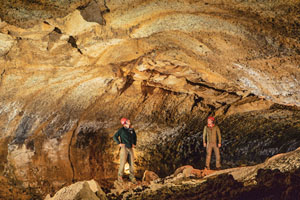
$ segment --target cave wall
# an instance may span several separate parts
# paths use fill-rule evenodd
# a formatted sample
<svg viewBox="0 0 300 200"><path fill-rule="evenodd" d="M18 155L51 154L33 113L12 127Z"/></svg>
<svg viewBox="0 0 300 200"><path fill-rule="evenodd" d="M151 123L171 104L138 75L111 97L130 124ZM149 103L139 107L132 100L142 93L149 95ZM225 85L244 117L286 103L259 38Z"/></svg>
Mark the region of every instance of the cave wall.
<svg viewBox="0 0 300 200"><path fill-rule="evenodd" d="M201 140L203 128L208 115L215 115L223 133L222 161L225 168L258 163L275 154L296 149L299 145L299 99L300 95L299 46L299 19L295 17L299 9L299 3L295 1L262 2L258 1L156 1L65 1L60 3L49 1L22 1L6 2L0 10L0 142L1 174L5 176L10 184L31 195L43 196L75 181L94 178L109 188L109 180L115 180L118 164L118 148L112 141L113 134L120 128L119 119L124 116L131 119L138 134L137 159L137 176L141 176L143 170L150 169L162 176L168 175L181 165L190 164L197 168L203 168L205 153Z"/></svg>

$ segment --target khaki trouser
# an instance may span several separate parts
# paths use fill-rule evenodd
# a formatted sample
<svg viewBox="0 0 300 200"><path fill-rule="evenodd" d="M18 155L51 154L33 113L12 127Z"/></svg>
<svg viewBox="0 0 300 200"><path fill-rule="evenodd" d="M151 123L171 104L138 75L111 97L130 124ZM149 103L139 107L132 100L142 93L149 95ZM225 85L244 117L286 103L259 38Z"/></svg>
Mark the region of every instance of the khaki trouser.
<svg viewBox="0 0 300 200"><path fill-rule="evenodd" d="M122 147L121 146L120 155L120 164L118 174L118 176L123 176L124 172L124 168L127 161L128 161L129 165L130 175L132 178L134 175L134 153L132 148Z"/></svg>
<svg viewBox="0 0 300 200"><path fill-rule="evenodd" d="M209 143L208 145L207 143L207 147L206 149L207 153L206 158L206 166L209 170L210 166L210 163L212 151L213 149L215 154L216 160L216 168L220 168L221 167L220 160L220 152L218 146L217 148L217 144Z"/></svg>

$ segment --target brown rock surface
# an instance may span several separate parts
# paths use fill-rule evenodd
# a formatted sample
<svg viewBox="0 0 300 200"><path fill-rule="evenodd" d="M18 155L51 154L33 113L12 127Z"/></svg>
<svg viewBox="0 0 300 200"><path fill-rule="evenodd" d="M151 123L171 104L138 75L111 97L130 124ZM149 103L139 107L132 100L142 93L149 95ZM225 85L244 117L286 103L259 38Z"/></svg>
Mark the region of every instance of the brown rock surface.
<svg viewBox="0 0 300 200"><path fill-rule="evenodd" d="M30 0L16 1L1 1L0 19L0 170L14 187L24 188L24 195L35 195L42 198L49 193L53 194L59 189L76 181L94 179L106 187L111 187L116 175L119 162L118 149L111 138L119 127L119 119L124 116L133 120L138 136L136 168L138 178L147 169L155 172L161 177L168 175L180 166L191 165L201 168L205 152L201 145L201 134L207 115L216 115L224 137L222 160L229 167L258 163L275 154L293 150L300 145L299 130L300 75L299 66L300 61L298 1L249 1L227 0L204 1L182 0L166 1L156 0L144 1L120 0L104 1L76 0L68 1ZM7 193L0 197L5 198L11 194Z"/></svg>
<svg viewBox="0 0 300 200"><path fill-rule="evenodd" d="M174 175L175 176L176 176L180 173L183 173L184 170L189 169L194 169L191 165L187 165L185 166L179 167L179 168L175 170Z"/></svg>
<svg viewBox="0 0 300 200"><path fill-rule="evenodd" d="M82 181L63 188L56 193L53 197L48 196L44 199L47 200L73 200L77 199L84 200L107 200L105 193L103 192L101 188L95 180L92 180L88 181Z"/></svg>
<svg viewBox="0 0 300 200"><path fill-rule="evenodd" d="M110 193L107 196L112 199L158 199L162 198L173 199L247 199L298 199L299 195L300 181L299 183L300 177L299 159L300 147L297 150L287 153L275 156L263 163L249 167L242 167L217 171L210 170L210 175L200 178L181 176L182 172L196 170L189 166L183 166L177 169L176 173L157 181L153 182L147 187L140 187L124 190L122 194L117 197ZM249 181L251 179L251 184Z"/></svg>
<svg viewBox="0 0 300 200"><path fill-rule="evenodd" d="M174 176L176 176L181 173L185 176L183 177L191 177L202 178L206 176L215 172L215 170L209 170L205 168L204 170L196 169L195 169L191 166L189 165L185 165L187 166L183 166L175 170L177 171L174 172Z"/></svg>
<svg viewBox="0 0 300 200"><path fill-rule="evenodd" d="M145 170L145 172L144 172L142 180L144 184L145 183L148 184L152 181L159 179L159 177L156 173L151 171Z"/></svg>

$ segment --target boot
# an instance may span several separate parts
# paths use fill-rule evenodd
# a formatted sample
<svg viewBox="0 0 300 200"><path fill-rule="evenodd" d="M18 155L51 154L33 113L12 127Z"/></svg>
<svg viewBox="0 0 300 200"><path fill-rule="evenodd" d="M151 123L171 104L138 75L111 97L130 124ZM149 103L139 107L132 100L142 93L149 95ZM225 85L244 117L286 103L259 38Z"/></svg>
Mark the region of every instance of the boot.
<svg viewBox="0 0 300 200"><path fill-rule="evenodd" d="M129 177L131 182L135 184L137 183L136 178L135 179L134 175L130 175Z"/></svg>
<svg viewBox="0 0 300 200"><path fill-rule="evenodd" d="M118 176L118 180L119 182L123 182L123 180L122 176Z"/></svg>

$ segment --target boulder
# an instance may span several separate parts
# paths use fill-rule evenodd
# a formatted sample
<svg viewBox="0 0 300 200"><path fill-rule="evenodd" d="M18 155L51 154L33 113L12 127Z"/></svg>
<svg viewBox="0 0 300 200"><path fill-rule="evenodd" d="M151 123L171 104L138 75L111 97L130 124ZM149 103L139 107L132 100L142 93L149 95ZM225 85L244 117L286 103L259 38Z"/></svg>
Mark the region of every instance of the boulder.
<svg viewBox="0 0 300 200"><path fill-rule="evenodd" d="M61 189L52 197L49 195L46 196L45 200L107 200L106 195L102 190L98 183L94 180L89 180L91 181L83 181L75 183L69 186L65 187Z"/></svg>
<svg viewBox="0 0 300 200"><path fill-rule="evenodd" d="M181 167L180 167L175 170L174 175L175 176L176 176L180 173L183 173L183 171L188 169L192 169L194 168L190 165L186 165Z"/></svg>
<svg viewBox="0 0 300 200"><path fill-rule="evenodd" d="M145 170L144 174L143 175L143 180L142 178L143 183L149 184L150 182L155 180L159 179L159 177L156 173L151 171Z"/></svg>
<svg viewBox="0 0 300 200"><path fill-rule="evenodd" d="M183 175L183 177L190 177L201 178L213 173L214 172L216 171L212 170L208 170L206 169L202 170L193 168L191 165L186 165L184 166L183 166L175 170L177 171L174 172L174 176L178 176L181 172Z"/></svg>
<svg viewBox="0 0 300 200"><path fill-rule="evenodd" d="M13 38L10 36L9 35L0 33L0 57L8 53L12 46L13 46L14 42Z"/></svg>

